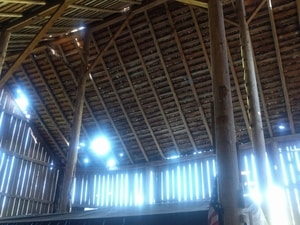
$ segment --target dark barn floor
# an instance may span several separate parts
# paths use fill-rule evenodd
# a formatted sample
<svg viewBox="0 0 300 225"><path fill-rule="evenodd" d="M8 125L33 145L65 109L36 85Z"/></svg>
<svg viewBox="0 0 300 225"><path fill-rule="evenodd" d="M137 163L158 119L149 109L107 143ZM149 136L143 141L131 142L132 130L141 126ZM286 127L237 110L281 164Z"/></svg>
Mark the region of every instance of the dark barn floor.
<svg viewBox="0 0 300 225"><path fill-rule="evenodd" d="M126 208L120 208L102 209L86 211L81 211L64 214L33 215L4 218L0 219L0 224L5 224L44 225L97 225L156 225L161 224L184 225L188 224L191 225L207 225L207 204L199 203L197 204L171 204L151 206Z"/></svg>

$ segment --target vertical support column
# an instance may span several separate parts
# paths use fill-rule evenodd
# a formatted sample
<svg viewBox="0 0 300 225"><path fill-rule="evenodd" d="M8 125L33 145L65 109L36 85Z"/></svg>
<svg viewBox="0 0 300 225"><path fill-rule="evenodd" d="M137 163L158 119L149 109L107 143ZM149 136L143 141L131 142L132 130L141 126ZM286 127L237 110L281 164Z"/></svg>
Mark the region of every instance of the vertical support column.
<svg viewBox="0 0 300 225"><path fill-rule="evenodd" d="M298 19L298 23L300 27L300 0L296 0L297 9Z"/></svg>
<svg viewBox="0 0 300 225"><path fill-rule="evenodd" d="M71 209L71 197L72 185L74 178L77 160L78 150L82 120L83 109L87 78L86 74L87 66L87 50L89 46L89 35L88 31L86 37L85 35L84 52L85 59L83 63L82 61L81 69L78 80L78 84L75 104L74 107L74 112L71 130L70 135L70 142L69 151L67 155L67 159L65 168L62 189L60 193L60 212L69 212Z"/></svg>
<svg viewBox="0 0 300 225"><path fill-rule="evenodd" d="M1 31L0 40L0 74L1 76L3 66L5 59L7 51L7 49L9 41L11 34L9 31L3 31L2 33Z"/></svg>
<svg viewBox="0 0 300 225"><path fill-rule="evenodd" d="M267 202L266 196L268 188L267 162L266 149L264 137L263 126L261 116L261 112L255 70L254 62L253 57L253 52L250 35L249 29L246 20L246 15L245 11L244 0L236 0L237 12L241 32L240 35L242 49L242 53L244 64L244 74L246 82L246 87L248 94L248 102L250 111L249 116L251 126L252 144L254 150L258 176L258 183L259 189L261 193L262 204L262 208L266 216L268 215L268 211Z"/></svg>
<svg viewBox="0 0 300 225"><path fill-rule="evenodd" d="M233 111L228 60L227 55L227 51L222 0L208 0L209 16L210 37L211 45L211 56L213 85L214 106L215 122L215 140L216 144L217 168L219 180L219 197L224 209L224 225L239 225L238 204L239 181L235 132Z"/></svg>

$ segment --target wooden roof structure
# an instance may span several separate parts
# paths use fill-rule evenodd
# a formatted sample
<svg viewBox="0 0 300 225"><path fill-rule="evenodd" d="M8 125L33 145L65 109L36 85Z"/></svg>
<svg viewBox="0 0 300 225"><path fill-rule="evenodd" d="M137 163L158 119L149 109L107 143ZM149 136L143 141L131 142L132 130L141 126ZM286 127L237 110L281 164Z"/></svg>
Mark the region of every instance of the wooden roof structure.
<svg viewBox="0 0 300 225"><path fill-rule="evenodd" d="M207 2L192 0L169 1L165 0L148 1L138 0L52 0L0 0L0 72L1 70L0 88L5 88L13 94L17 88L22 88L30 100L30 122L34 125L49 147L64 164L67 155L79 74L82 63L87 59L88 71L80 141L87 144L99 133L108 137L111 142L113 152L117 158L119 166L135 165L169 159L175 155L188 156L213 150L212 104L213 100L210 58L210 46ZM298 0L245 0L246 13L251 36L257 77L265 139L288 135L293 137L300 133L300 33L300 4ZM240 33L234 1L224 1L224 12L233 101L236 134L238 143L248 143L251 139L251 126L248 115L247 96L240 45ZM87 146L79 149L79 163L87 155L91 154ZM82 49L87 39L88 50ZM100 164L98 159L94 159L94 165Z"/></svg>

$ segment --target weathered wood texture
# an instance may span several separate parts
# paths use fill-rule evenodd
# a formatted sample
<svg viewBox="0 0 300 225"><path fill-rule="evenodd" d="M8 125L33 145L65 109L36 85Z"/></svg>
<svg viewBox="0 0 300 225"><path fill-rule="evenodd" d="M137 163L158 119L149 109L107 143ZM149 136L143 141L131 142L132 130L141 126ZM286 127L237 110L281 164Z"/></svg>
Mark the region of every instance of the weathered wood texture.
<svg viewBox="0 0 300 225"><path fill-rule="evenodd" d="M84 33L89 32L91 39L88 61L90 76L87 82L80 142L84 142L88 145L96 133L100 132L109 138L113 146L113 152L121 166L163 160L175 154L183 156L199 151L212 151L212 120L211 115L212 87L208 22L208 9L187 5L174 1L154 1L132 4L116 0L107 2L75 1L53 25L39 43L37 48L25 59L5 85L13 92L18 85L25 88L32 105L32 121L57 156L65 163L67 153L77 85L77 74L80 68L82 58L81 51ZM246 14L253 48L261 108L263 129L265 138L296 134L300 132L300 110L299 99L300 93L298 73L300 67L299 58L300 44L299 27L296 1L290 0L272 1L272 8L268 7L267 1L245 1ZM236 13L232 1L224 1L225 26L230 70L235 130L238 144L250 142L250 134L247 100L240 47L240 32ZM19 13L24 12L24 18L14 19L0 17L0 28L19 27L11 33L2 75L6 72L54 12L56 1L51 5L21 4L2 2L1 7L5 12ZM100 160L92 156L88 147L79 149L79 165L86 156L93 158L91 164L105 167ZM40 13L40 17L29 16L33 10ZM83 25L87 28L77 32L70 32ZM123 12L127 5L131 7L129 11ZM281 131L279 125L286 127ZM121 152L124 157L118 157Z"/></svg>
<svg viewBox="0 0 300 225"><path fill-rule="evenodd" d="M59 174L59 165L51 153L45 149L45 145L40 140L41 138L35 134L35 132L11 99L4 91L1 91L0 100L1 105L0 118L0 176L1 180L0 191L0 198L1 202L0 217L6 217L18 215L35 214L49 213L54 212L54 204L57 185L57 181Z"/></svg>

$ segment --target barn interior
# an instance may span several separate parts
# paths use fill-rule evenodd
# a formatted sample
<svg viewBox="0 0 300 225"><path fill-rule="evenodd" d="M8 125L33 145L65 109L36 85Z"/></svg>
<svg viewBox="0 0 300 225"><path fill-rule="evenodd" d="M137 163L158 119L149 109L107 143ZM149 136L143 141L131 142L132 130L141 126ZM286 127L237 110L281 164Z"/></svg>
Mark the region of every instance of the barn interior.
<svg viewBox="0 0 300 225"><path fill-rule="evenodd" d="M219 225L255 224L255 213L246 208L249 201L258 205L261 213L269 224L300 225L300 1L295 0L65 0L0 0L0 181L0 224L166 224L211 224L208 217L212 199L217 196L220 204ZM245 210L244 221L240 221L241 208Z"/></svg>

